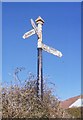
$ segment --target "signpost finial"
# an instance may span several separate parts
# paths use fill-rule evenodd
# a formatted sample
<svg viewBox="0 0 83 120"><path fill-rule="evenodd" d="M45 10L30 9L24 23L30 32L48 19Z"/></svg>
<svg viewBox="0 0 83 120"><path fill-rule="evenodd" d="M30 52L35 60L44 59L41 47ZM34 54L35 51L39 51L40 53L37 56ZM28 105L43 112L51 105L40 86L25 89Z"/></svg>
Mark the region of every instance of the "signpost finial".
<svg viewBox="0 0 83 120"><path fill-rule="evenodd" d="M40 16L35 20L38 25L39 23L43 25L44 23L44 21Z"/></svg>

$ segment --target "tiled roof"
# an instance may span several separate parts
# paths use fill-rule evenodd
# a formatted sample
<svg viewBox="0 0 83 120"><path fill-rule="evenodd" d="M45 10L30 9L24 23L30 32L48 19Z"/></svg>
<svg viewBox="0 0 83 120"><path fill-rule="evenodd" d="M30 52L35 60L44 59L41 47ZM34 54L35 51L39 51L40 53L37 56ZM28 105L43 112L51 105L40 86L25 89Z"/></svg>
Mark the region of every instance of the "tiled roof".
<svg viewBox="0 0 83 120"><path fill-rule="evenodd" d="M70 108L68 107L74 103L74 102L80 98L83 98L83 95L78 95L80 96L76 96L68 99L64 101L61 101L60 106L65 109Z"/></svg>

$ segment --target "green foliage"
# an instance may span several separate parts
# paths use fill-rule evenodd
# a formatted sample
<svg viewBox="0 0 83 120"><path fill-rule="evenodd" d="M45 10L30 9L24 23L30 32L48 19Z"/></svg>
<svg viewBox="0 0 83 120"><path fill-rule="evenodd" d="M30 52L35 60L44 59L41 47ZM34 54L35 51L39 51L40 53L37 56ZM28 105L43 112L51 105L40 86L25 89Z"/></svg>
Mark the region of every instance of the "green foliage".
<svg viewBox="0 0 83 120"><path fill-rule="evenodd" d="M75 118L81 118L81 108L73 107L75 108L70 108L67 110L69 114L70 114Z"/></svg>
<svg viewBox="0 0 83 120"><path fill-rule="evenodd" d="M83 119L83 107L81 107L81 116Z"/></svg>

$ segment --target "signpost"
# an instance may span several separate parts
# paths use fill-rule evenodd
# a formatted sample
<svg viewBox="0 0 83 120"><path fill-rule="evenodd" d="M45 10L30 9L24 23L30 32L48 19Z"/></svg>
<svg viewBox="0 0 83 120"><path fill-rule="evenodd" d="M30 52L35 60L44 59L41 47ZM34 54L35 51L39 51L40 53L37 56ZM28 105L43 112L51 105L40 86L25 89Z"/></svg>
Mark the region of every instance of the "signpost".
<svg viewBox="0 0 83 120"><path fill-rule="evenodd" d="M36 21L36 25L35 23L31 18L31 24L33 28L33 29L25 33L23 36L24 39L29 37L34 34L37 34L38 38L37 47L38 55L38 59L37 74L37 97L39 97L42 101L43 99L43 78L42 63L42 50L46 50L45 51L59 57L62 57L62 53L59 51L46 45L42 43L42 25L44 24L44 20L39 16L35 21Z"/></svg>

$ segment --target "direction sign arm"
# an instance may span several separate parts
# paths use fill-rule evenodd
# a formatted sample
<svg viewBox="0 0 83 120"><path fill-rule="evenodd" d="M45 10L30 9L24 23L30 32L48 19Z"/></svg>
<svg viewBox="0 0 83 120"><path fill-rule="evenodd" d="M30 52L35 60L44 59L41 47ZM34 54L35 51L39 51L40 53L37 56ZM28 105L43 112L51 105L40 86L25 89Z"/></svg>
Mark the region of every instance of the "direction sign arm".
<svg viewBox="0 0 83 120"><path fill-rule="evenodd" d="M59 57L62 57L62 53L59 51L53 48L46 45L42 43L42 49L46 51L47 52Z"/></svg>
<svg viewBox="0 0 83 120"><path fill-rule="evenodd" d="M36 33L37 35L38 33L38 29L34 21L33 20L32 18L31 20L31 24L34 29Z"/></svg>
<svg viewBox="0 0 83 120"><path fill-rule="evenodd" d="M29 31L24 34L23 37L24 39L29 37L34 34L35 34L35 30L33 29Z"/></svg>

